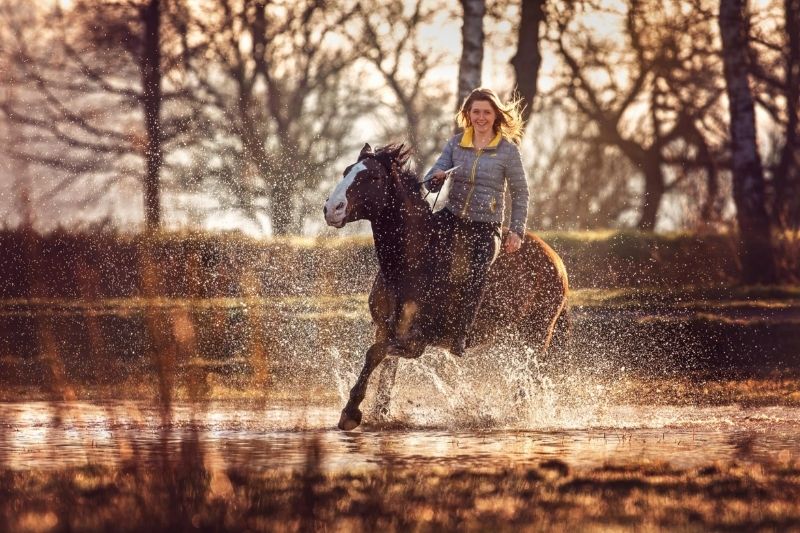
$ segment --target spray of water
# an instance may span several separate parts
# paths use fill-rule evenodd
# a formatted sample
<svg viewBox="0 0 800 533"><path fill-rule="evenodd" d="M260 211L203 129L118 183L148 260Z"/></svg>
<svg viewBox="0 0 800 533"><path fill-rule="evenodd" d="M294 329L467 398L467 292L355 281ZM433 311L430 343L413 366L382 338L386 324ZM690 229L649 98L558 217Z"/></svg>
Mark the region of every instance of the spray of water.
<svg viewBox="0 0 800 533"><path fill-rule="evenodd" d="M463 358L455 358L443 350L431 348L418 360L399 360L396 379L389 406L376 406L376 389L382 385L377 377L373 378L364 411L372 414L370 423L378 423L379 407L389 407L383 418L386 424L418 428L469 429L544 429L584 427L609 423L604 415L618 398L612 391L624 368L617 368L613 361L594 355L589 360L576 365L570 353L544 357L512 335L508 335L489 345L472 350ZM337 386L341 403L346 401L348 389L341 385L354 383L356 375L349 363L341 362L344 367L338 374Z"/></svg>

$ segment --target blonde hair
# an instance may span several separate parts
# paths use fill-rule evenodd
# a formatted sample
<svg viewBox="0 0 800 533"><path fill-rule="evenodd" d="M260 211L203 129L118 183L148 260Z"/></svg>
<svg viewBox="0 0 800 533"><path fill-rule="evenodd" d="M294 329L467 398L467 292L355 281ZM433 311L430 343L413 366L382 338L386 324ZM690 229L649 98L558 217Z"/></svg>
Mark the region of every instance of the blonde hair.
<svg viewBox="0 0 800 533"><path fill-rule="evenodd" d="M508 103L503 103L492 89L485 88L476 88L466 97L460 109L456 115L456 121L459 127L466 129L471 126L469 115L472 104L476 101L488 101L495 111L496 117L493 129L495 133L500 132L504 138L518 145L521 141L524 125L522 114L524 103L520 97L513 97Z"/></svg>

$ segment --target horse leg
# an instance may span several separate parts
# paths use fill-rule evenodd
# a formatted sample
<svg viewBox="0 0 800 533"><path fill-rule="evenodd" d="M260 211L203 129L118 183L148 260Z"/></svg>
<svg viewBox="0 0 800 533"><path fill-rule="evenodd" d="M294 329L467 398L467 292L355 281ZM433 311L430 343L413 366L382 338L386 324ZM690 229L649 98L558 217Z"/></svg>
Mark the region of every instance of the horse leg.
<svg viewBox="0 0 800 533"><path fill-rule="evenodd" d="M414 300L410 300L403 303L399 315L394 334L395 338L401 338L409 336L413 324L416 319L419 309L418 303Z"/></svg>
<svg viewBox="0 0 800 533"><path fill-rule="evenodd" d="M376 399L375 411L379 419L385 420L388 416L391 399L391 393L395 383L396 376L398 365L398 358L389 357L384 362L381 367L379 375L379 381Z"/></svg>
<svg viewBox="0 0 800 533"><path fill-rule="evenodd" d="M355 384L351 390L347 404L342 411L338 426L341 430L351 430L360 425L362 417L362 413L358 408L365 396L367 384L372 373L385 357L387 345L386 342L380 341L372 345L366 353L364 366Z"/></svg>

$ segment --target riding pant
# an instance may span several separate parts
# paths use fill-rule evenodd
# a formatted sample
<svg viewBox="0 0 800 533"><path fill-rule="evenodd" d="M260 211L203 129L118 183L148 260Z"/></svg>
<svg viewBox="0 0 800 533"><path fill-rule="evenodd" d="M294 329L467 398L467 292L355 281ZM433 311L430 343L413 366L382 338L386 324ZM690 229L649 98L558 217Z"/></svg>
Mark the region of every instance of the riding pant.
<svg viewBox="0 0 800 533"><path fill-rule="evenodd" d="M430 317L431 321L445 321L445 331L451 332L455 339L463 337L469 333L478 311L482 298L489 268L498 255L500 246L500 224L492 222L478 222L458 217L446 208L433 215L432 231L436 233L432 242L432 253L428 256L431 260L430 268L435 275L434 283L431 289L431 307L434 311ZM447 301L452 302L448 310Z"/></svg>

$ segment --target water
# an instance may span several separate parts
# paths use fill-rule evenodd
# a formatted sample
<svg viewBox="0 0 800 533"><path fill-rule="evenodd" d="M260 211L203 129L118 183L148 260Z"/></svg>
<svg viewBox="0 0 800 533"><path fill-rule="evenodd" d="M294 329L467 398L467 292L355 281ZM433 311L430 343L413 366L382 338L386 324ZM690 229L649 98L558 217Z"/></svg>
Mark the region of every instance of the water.
<svg viewBox="0 0 800 533"><path fill-rule="evenodd" d="M207 467L217 469L236 467L254 470L301 469L306 461L305 444L315 439L323 453L322 467L329 471L345 471L391 464L496 467L536 463L556 457L579 469L608 464L634 461L667 461L677 467L691 467L715 461L786 461L800 458L800 407L745 408L733 405L709 407L624 405L608 406L591 420L553 419L549 426L457 429L419 425L398 426L397 422L382 426L367 424L355 432L342 432L334 428L339 416L338 407L261 406L251 403L220 401L202 405L175 404L166 424L157 406L136 402L25 402L0 404L0 466L15 469L53 469L90 463L116 466L131 458L155 467L165 455L178 455L184 443L198 443Z"/></svg>

